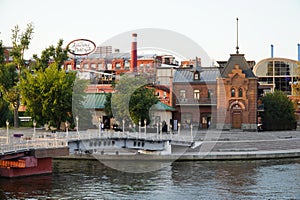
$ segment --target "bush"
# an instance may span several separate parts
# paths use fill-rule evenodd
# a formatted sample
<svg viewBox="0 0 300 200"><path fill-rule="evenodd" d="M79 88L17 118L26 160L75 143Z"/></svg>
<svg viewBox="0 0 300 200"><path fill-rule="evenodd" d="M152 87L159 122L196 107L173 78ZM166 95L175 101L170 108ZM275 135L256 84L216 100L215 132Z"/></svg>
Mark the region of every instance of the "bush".
<svg viewBox="0 0 300 200"><path fill-rule="evenodd" d="M264 105L264 112L262 113L262 117L263 129L266 130L291 130L296 128L295 126L296 122L295 115L295 110L293 104L290 100L282 91L277 91L277 90L272 93L268 93L262 100Z"/></svg>

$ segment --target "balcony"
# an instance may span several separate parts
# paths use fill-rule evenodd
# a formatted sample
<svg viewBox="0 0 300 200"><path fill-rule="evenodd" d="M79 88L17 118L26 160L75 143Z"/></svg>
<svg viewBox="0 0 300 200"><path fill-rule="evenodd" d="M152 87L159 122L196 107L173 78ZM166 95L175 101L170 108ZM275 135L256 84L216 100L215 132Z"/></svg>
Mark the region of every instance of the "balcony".
<svg viewBox="0 0 300 200"><path fill-rule="evenodd" d="M198 99L190 98L179 98L181 99L176 99L176 105L186 105L203 106L212 106L216 105L217 99L215 98L202 98Z"/></svg>

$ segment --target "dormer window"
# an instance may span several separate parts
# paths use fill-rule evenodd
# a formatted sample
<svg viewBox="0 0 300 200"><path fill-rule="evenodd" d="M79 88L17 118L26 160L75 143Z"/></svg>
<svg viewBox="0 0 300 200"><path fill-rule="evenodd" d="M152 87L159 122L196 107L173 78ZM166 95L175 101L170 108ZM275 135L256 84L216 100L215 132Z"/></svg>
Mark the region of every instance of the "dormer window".
<svg viewBox="0 0 300 200"><path fill-rule="evenodd" d="M198 71L197 70L194 74L194 80L200 80L200 76Z"/></svg>

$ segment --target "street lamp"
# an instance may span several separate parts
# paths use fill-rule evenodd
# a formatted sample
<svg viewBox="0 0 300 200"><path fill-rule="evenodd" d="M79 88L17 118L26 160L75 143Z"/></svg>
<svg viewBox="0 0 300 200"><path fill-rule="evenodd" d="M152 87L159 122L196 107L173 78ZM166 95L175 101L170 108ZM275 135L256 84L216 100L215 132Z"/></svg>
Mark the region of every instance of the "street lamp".
<svg viewBox="0 0 300 200"><path fill-rule="evenodd" d="M146 135L146 127L147 121L148 120L144 119L144 131Z"/></svg>
<svg viewBox="0 0 300 200"><path fill-rule="evenodd" d="M162 137L162 122L160 122L160 134Z"/></svg>
<svg viewBox="0 0 300 200"><path fill-rule="evenodd" d="M101 116L98 118L99 126L99 138L101 133L102 135L102 129L101 131L102 127L101 128L102 124L101 121L102 117Z"/></svg>
<svg viewBox="0 0 300 200"><path fill-rule="evenodd" d="M76 125L77 137L79 137L79 129L78 131L79 127L78 128L79 121L79 117L77 116L75 117L76 121Z"/></svg>
<svg viewBox="0 0 300 200"><path fill-rule="evenodd" d="M191 122L191 140L193 143L193 124Z"/></svg>
<svg viewBox="0 0 300 200"><path fill-rule="evenodd" d="M65 122L66 132L66 137L68 140L68 121Z"/></svg>
<svg viewBox="0 0 300 200"><path fill-rule="evenodd" d="M141 131L141 120L139 120L138 124L139 122L139 134Z"/></svg>
<svg viewBox="0 0 300 200"><path fill-rule="evenodd" d="M36 135L36 126L37 124L35 120L33 120L34 131L33 134L33 139L35 139Z"/></svg>
<svg viewBox="0 0 300 200"><path fill-rule="evenodd" d="M124 119L122 120L123 126L123 135L125 131L125 120Z"/></svg>
<svg viewBox="0 0 300 200"><path fill-rule="evenodd" d="M10 121L6 120L7 134L7 138L6 142L8 145L9 141L9 122Z"/></svg>

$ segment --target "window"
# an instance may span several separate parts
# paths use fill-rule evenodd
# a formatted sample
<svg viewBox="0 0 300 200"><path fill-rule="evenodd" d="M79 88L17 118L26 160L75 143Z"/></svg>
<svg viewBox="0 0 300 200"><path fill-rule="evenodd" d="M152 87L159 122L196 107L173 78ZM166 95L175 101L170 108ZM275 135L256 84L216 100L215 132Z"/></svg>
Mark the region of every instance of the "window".
<svg viewBox="0 0 300 200"><path fill-rule="evenodd" d="M200 98L200 90L194 90L194 99L195 99L199 100Z"/></svg>
<svg viewBox="0 0 300 200"><path fill-rule="evenodd" d="M238 93L239 97L243 97L243 89L241 88L239 88L239 92Z"/></svg>
<svg viewBox="0 0 300 200"><path fill-rule="evenodd" d="M199 72L195 72L194 75L194 80L199 80Z"/></svg>
<svg viewBox="0 0 300 200"><path fill-rule="evenodd" d="M104 69L103 68L103 64L102 63L98 63L98 70Z"/></svg>
<svg viewBox="0 0 300 200"><path fill-rule="evenodd" d="M180 90L180 98L186 98L186 94L185 90Z"/></svg>
<svg viewBox="0 0 300 200"><path fill-rule="evenodd" d="M94 62L92 65L91 63L91 68L96 69L96 64Z"/></svg>
<svg viewBox="0 0 300 200"><path fill-rule="evenodd" d="M140 64L139 66L139 70L142 71L144 70L144 64Z"/></svg>
<svg viewBox="0 0 300 200"><path fill-rule="evenodd" d="M233 87L231 90L231 97L235 97L235 89Z"/></svg>
<svg viewBox="0 0 300 200"><path fill-rule="evenodd" d="M122 69L121 68L121 63L116 63L115 68L118 70Z"/></svg>
<svg viewBox="0 0 300 200"><path fill-rule="evenodd" d="M125 70L130 70L130 63L127 59L125 62Z"/></svg>
<svg viewBox="0 0 300 200"><path fill-rule="evenodd" d="M212 96L213 95L211 90L209 88L208 93L208 98L211 98Z"/></svg>

